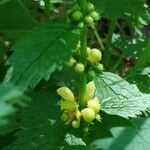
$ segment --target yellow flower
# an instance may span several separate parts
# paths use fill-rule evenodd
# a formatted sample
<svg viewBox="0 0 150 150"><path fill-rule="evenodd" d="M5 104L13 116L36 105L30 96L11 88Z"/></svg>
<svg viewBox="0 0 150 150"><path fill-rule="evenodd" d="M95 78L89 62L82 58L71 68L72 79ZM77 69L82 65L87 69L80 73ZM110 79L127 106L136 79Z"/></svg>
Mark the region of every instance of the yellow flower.
<svg viewBox="0 0 150 150"><path fill-rule="evenodd" d="M81 113L82 116L85 121L89 123L93 121L95 118L95 113L93 109L89 108L86 108L82 110Z"/></svg>
<svg viewBox="0 0 150 150"><path fill-rule="evenodd" d="M89 100L87 104L88 108L90 108L94 110L96 114L97 113L100 111L100 104L98 98L96 96L96 98Z"/></svg>
<svg viewBox="0 0 150 150"><path fill-rule="evenodd" d="M65 100L69 100L73 101L75 99L74 96L74 95L71 90L67 87L62 87L58 89L57 90L58 95L59 95Z"/></svg>
<svg viewBox="0 0 150 150"><path fill-rule="evenodd" d="M87 102L90 98L92 98L96 88L94 82L95 81L93 81L89 82L86 86L86 92L84 98Z"/></svg>
<svg viewBox="0 0 150 150"><path fill-rule="evenodd" d="M81 112L78 110L76 110L75 115L78 120L81 118Z"/></svg>
<svg viewBox="0 0 150 150"><path fill-rule="evenodd" d="M62 100L60 104L61 108L61 110L73 110L79 107L78 103L75 101L70 101Z"/></svg>
<svg viewBox="0 0 150 150"><path fill-rule="evenodd" d="M92 50L88 52L88 58L86 59L88 59L90 63L94 64L99 62L102 58L102 54L101 54L100 50L94 48L93 50L92 48Z"/></svg>

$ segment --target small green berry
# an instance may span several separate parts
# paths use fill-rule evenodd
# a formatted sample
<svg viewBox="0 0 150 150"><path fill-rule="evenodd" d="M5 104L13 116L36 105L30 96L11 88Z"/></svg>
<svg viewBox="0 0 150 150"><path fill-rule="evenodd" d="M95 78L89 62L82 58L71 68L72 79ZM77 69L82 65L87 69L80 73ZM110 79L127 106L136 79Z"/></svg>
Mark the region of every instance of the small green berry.
<svg viewBox="0 0 150 150"><path fill-rule="evenodd" d="M82 63L78 63L75 67L75 71L78 73L83 73L85 69L84 65Z"/></svg>
<svg viewBox="0 0 150 150"><path fill-rule="evenodd" d="M80 11L76 11L72 13L72 20L76 22L82 21L81 20L83 17L83 15Z"/></svg>

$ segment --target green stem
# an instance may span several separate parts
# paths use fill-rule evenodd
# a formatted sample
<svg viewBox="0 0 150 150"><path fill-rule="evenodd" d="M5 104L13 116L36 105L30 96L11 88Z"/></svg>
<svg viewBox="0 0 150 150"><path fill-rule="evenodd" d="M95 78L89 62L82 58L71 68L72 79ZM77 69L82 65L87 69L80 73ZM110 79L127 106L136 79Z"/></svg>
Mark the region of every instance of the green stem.
<svg viewBox="0 0 150 150"><path fill-rule="evenodd" d="M95 36L97 39L97 41L103 51L105 49L102 41L96 28L94 27L96 26L92 26L92 28L94 32Z"/></svg>
<svg viewBox="0 0 150 150"><path fill-rule="evenodd" d="M45 22L49 22L50 18L50 14L51 8L50 3L51 5L50 0L45 0Z"/></svg>
<svg viewBox="0 0 150 150"><path fill-rule="evenodd" d="M112 38L115 28L116 24L116 20L112 20L109 27L109 31L108 35L107 42L105 50L104 60L105 66L107 66L109 61L110 55L110 50L111 46Z"/></svg>
<svg viewBox="0 0 150 150"><path fill-rule="evenodd" d="M114 66L112 71L115 71L122 61L123 59L123 54L122 54L115 65Z"/></svg>
<svg viewBox="0 0 150 150"><path fill-rule="evenodd" d="M82 30L81 28L80 35L81 48L80 55L80 63L81 61L84 65L85 67L86 65L87 49L87 27L86 24ZM86 90L86 74L84 73L83 72L80 76L80 81L79 94L80 104L81 108L84 108L86 105L86 101L85 103L84 97ZM80 5L82 10L83 16L86 16L86 6L87 0L82 0L81 2L80 0Z"/></svg>

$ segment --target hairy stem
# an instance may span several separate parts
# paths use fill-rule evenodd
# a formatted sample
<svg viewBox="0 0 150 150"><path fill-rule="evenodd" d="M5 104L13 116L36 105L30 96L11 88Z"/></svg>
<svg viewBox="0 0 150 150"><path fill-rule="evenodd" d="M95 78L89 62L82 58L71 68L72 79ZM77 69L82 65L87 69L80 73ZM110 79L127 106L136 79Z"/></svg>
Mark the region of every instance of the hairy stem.
<svg viewBox="0 0 150 150"><path fill-rule="evenodd" d="M108 35L107 42L104 55L104 60L105 66L107 66L109 61L110 55L110 50L111 46L112 38L115 28L116 24L116 20L112 20L109 27L109 31Z"/></svg>
<svg viewBox="0 0 150 150"><path fill-rule="evenodd" d="M51 5L50 0L45 0L45 22L49 22L50 18L50 14L51 8L50 3Z"/></svg>
<svg viewBox="0 0 150 150"><path fill-rule="evenodd" d="M80 56L80 60L84 65L85 67L86 65L87 49L87 28L86 24L82 30L81 28L80 35L81 47ZM80 85L79 92L80 104L81 108L84 108L86 105L86 101L85 103L84 97L86 90L86 74L84 73L83 72L80 76ZM87 0L82 0L81 2L80 0L80 4L82 9L83 16L87 15L86 14L86 4Z"/></svg>

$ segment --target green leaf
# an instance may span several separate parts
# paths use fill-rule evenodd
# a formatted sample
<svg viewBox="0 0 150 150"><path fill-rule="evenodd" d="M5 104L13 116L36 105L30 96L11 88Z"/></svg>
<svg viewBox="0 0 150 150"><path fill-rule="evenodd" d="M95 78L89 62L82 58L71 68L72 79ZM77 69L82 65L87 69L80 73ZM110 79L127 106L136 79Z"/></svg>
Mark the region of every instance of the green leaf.
<svg viewBox="0 0 150 150"><path fill-rule="evenodd" d="M144 7L143 6L145 2L145 0L97 0L93 0L94 3L97 8L101 13L103 16L111 19L126 18L129 20L129 19L133 21L134 20L136 20L139 15L144 11Z"/></svg>
<svg viewBox="0 0 150 150"><path fill-rule="evenodd" d="M21 0L12 0L8 1L2 5L0 7L0 30L9 29L15 29L19 30L23 29L27 29L31 28L36 25L36 22L28 12L23 4Z"/></svg>
<svg viewBox="0 0 150 150"><path fill-rule="evenodd" d="M14 83L26 88L28 86L33 87L43 78L47 79L48 80L51 74L55 69L58 65L62 65L66 62L65 61L69 59L71 55L71 51L75 48L75 46L77 43L78 39L78 35L72 32L70 28L64 24L58 23L53 23L49 25L43 25L35 28L30 32L19 42L11 49L15 50L15 51L9 60L13 68L14 66L13 74L11 80Z"/></svg>
<svg viewBox="0 0 150 150"><path fill-rule="evenodd" d="M120 49L123 53L124 54L128 56L133 57L136 59L140 58L139 57L142 53L144 49L147 42L146 43L146 38L144 37L135 36L135 37L129 40L117 34L116 36L114 33L113 38L113 43L116 48Z"/></svg>
<svg viewBox="0 0 150 150"><path fill-rule="evenodd" d="M122 117L128 118L129 117L136 117L136 115L140 115L142 114L141 111L145 111L146 109L150 107L150 95L148 94L143 94L134 86L133 86L123 79L117 75L107 72L103 72L102 74L97 77L96 76L95 82L97 90L97 92L96 94L99 98L101 102L101 109L107 113L110 114L114 115L118 115Z"/></svg>
<svg viewBox="0 0 150 150"><path fill-rule="evenodd" d="M66 134L65 138L65 142L69 143L67 144L71 146L79 145L86 146L85 142L80 138L78 138L71 134Z"/></svg>
<svg viewBox="0 0 150 150"><path fill-rule="evenodd" d="M137 119L133 121L135 127L117 127L111 128L111 132L113 137L111 138L106 138L97 140L93 142L93 145L95 149L110 150L141 150L141 149L145 150L149 150L150 144L150 119Z"/></svg>
<svg viewBox="0 0 150 150"><path fill-rule="evenodd" d="M8 120L7 117L14 114L16 111L15 106L14 108L13 104L17 105L26 106L25 102L28 98L25 96L24 95L21 91L16 88L9 85L5 85L4 84L0 85L0 127L5 125L8 124ZM1 134L1 130L0 128L0 132Z"/></svg>
<svg viewBox="0 0 150 150"><path fill-rule="evenodd" d="M0 2L0 6L1 5L9 1L10 0L1 0Z"/></svg>
<svg viewBox="0 0 150 150"><path fill-rule="evenodd" d="M33 100L30 106L25 110L19 114L19 118L21 118L20 124L19 122L20 129L15 135L16 139L15 137L14 141L5 149L20 150L21 147L24 150L26 149L31 150L38 150L36 149L44 150L49 149L54 150L58 150L63 148L65 149L72 150L71 146L75 146L75 150L77 150L78 146L85 146L85 143L79 138L69 133L69 128L67 128L65 124L61 121L60 116L61 116L60 111L60 107L58 104L58 97L54 94L55 92L51 90L46 89L46 91L32 91L32 92L31 96Z"/></svg>

